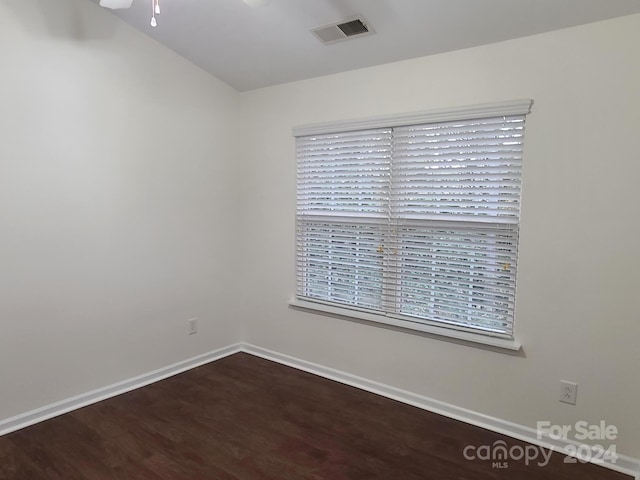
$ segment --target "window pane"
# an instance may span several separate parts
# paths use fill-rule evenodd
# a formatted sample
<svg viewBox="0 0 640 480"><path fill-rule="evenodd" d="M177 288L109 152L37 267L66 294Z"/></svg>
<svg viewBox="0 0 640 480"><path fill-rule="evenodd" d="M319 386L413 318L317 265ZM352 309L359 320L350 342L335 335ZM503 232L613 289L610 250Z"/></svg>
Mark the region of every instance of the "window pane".
<svg viewBox="0 0 640 480"><path fill-rule="evenodd" d="M476 328L495 333L511 334L515 291L515 272L518 230L516 226L488 226L458 225L453 221L447 225L433 226L425 225L398 228L396 271L397 282L395 308L396 313L454 325Z"/></svg>
<svg viewBox="0 0 640 480"><path fill-rule="evenodd" d="M298 170L297 168L298 193L297 214L312 215L341 215L384 216L388 209L390 175L391 129L381 129L356 132L351 132L299 138L297 142Z"/></svg>
<svg viewBox="0 0 640 480"><path fill-rule="evenodd" d="M383 274L383 258L382 247L384 226L374 224L354 225L304 220L298 222L298 295L312 299L376 310L382 310Z"/></svg>
<svg viewBox="0 0 640 480"><path fill-rule="evenodd" d="M520 194L521 161L523 145L524 117L515 116L442 123L399 128L394 130L393 193L393 212L396 217L409 218L453 219L510 223L518 223Z"/></svg>

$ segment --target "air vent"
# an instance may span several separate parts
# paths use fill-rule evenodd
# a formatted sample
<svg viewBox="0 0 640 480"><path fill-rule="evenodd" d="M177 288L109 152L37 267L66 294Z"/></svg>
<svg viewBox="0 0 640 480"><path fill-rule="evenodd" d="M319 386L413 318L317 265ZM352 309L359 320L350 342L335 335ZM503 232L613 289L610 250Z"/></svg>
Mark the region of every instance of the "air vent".
<svg viewBox="0 0 640 480"><path fill-rule="evenodd" d="M369 32L368 28L361 19L358 19L336 25L347 37L358 35Z"/></svg>
<svg viewBox="0 0 640 480"><path fill-rule="evenodd" d="M358 17L350 18L334 24L320 26L311 30L323 43L327 45L353 38L368 35L375 33L371 27L359 16Z"/></svg>

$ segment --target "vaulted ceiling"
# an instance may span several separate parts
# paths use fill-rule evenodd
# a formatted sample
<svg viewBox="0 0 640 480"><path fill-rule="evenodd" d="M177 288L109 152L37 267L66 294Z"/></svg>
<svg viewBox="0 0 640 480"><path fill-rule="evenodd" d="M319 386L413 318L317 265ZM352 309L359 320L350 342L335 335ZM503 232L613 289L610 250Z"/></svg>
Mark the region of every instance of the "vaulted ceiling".
<svg viewBox="0 0 640 480"><path fill-rule="evenodd" d="M640 12L640 0L273 0L266 6L253 9L241 0L160 0L162 11L156 29L150 26L151 0L135 0L131 9L114 11L116 15L222 80L241 91L359 68L496 42ZM343 20L360 14L377 33L330 45L324 45L309 31L315 27Z"/></svg>

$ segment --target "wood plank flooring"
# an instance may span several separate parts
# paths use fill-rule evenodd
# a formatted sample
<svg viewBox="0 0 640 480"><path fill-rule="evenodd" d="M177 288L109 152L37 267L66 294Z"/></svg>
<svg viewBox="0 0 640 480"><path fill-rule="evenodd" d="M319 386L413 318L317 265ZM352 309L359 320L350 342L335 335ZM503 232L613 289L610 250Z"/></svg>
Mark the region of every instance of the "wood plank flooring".
<svg viewBox="0 0 640 480"><path fill-rule="evenodd" d="M631 478L591 464L566 464L562 455L554 454L550 463L543 467L510 460L506 469L492 468L491 461L467 461L462 454L466 445L491 445L502 439L509 447L524 444L488 431L243 353L239 353L163 381L10 434L0 438L0 480L403 480L577 479L586 480L627 480Z"/></svg>

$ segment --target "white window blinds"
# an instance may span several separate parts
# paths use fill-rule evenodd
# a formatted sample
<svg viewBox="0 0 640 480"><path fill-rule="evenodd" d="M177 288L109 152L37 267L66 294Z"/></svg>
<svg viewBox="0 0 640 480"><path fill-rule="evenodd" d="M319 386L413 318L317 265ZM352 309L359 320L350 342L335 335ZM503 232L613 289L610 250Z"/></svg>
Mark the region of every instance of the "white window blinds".
<svg viewBox="0 0 640 480"><path fill-rule="evenodd" d="M416 324L429 324L512 338L515 298L521 171L525 114L456 120L297 137L297 298L370 312Z"/></svg>
<svg viewBox="0 0 640 480"><path fill-rule="evenodd" d="M384 286L384 256L382 250L388 225L390 178L390 167L392 140L391 128L305 137L297 139L298 174L297 236L298 296L307 298L379 311L383 311L382 301Z"/></svg>

